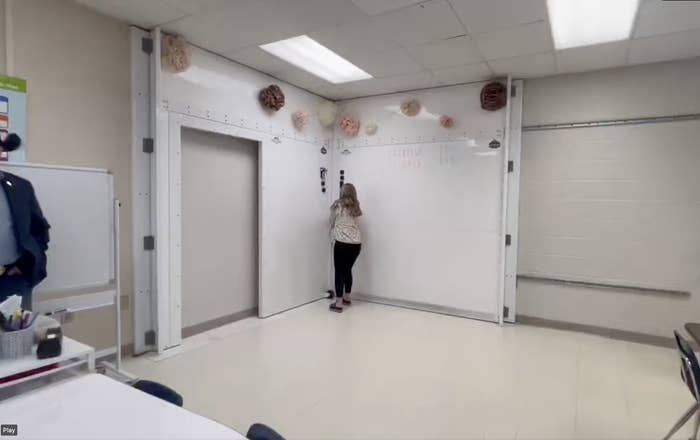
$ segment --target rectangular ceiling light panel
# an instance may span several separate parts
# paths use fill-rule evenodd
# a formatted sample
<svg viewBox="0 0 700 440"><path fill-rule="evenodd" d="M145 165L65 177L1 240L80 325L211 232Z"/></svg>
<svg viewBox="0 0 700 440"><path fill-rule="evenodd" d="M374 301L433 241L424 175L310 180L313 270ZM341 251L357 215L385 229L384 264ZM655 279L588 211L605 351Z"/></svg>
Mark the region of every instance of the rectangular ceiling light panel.
<svg viewBox="0 0 700 440"><path fill-rule="evenodd" d="M562 49L592 45L628 39L631 33L638 7L639 0L547 0L548 13L554 41L556 49Z"/></svg>
<svg viewBox="0 0 700 440"><path fill-rule="evenodd" d="M259 46L261 49L289 63L331 83L338 84L372 78L372 76L350 62L306 35L295 37Z"/></svg>

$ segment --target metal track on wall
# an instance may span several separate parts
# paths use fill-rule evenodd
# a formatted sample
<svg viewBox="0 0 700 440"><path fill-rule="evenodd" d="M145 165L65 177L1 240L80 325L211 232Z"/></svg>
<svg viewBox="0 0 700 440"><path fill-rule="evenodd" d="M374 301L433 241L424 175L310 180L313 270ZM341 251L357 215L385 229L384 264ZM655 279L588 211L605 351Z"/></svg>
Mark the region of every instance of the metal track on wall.
<svg viewBox="0 0 700 440"><path fill-rule="evenodd" d="M569 279L561 277L555 277L543 275L525 274L517 274L518 279L544 282L549 283L563 284L607 289L618 290L626 290L651 293L666 294L676 296L689 296L690 292L686 291L648 287L633 285L616 283L598 282Z"/></svg>
<svg viewBox="0 0 700 440"><path fill-rule="evenodd" d="M524 126L522 128L522 132L581 128L604 127L611 126L634 125L651 124L673 122L683 121L700 120L700 113L678 115L620 119L593 121L562 123L547 124Z"/></svg>

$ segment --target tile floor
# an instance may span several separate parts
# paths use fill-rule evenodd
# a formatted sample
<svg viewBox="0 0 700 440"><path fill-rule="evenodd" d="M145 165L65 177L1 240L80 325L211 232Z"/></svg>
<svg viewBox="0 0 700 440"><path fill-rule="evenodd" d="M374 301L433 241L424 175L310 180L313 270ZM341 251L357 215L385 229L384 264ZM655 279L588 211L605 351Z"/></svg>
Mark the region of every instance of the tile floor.
<svg viewBox="0 0 700 440"><path fill-rule="evenodd" d="M661 438L692 401L680 378L678 357L672 350L575 333L519 325L500 327L494 324L366 303L357 303L341 315L327 312L325 300L265 320L249 319L189 338L177 353L156 357L140 357L127 360L126 369L142 377L160 381L183 393L186 408L244 432L250 424L259 420L276 428L289 439L601 439L622 439ZM689 438L689 426L675 438Z"/></svg>

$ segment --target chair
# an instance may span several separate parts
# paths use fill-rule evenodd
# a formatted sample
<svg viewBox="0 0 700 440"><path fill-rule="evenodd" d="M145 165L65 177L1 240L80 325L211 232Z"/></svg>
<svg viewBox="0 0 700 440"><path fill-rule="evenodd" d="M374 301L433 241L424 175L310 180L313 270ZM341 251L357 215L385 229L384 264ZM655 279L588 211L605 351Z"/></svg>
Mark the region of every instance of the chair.
<svg viewBox="0 0 700 440"><path fill-rule="evenodd" d="M700 427L700 365L696 356L690 344L676 331L674 331L675 338L678 348L681 361L681 376L688 387L695 400L695 402L680 418L664 438L664 440L670 439L693 415L697 413L692 439L698 439L698 431Z"/></svg>
<svg viewBox="0 0 700 440"><path fill-rule="evenodd" d="M255 423L249 429L246 436L249 440L285 440L283 437L271 428L263 424Z"/></svg>
<svg viewBox="0 0 700 440"><path fill-rule="evenodd" d="M141 391L180 407L183 405L183 399L181 395L165 385L155 382L147 380L139 380L131 386Z"/></svg>

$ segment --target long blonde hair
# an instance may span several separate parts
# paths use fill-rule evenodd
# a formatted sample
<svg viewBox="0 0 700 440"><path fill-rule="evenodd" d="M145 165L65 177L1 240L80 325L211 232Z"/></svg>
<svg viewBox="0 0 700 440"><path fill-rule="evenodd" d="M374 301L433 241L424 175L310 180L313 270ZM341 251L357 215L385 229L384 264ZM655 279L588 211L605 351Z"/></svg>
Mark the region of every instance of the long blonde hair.
<svg viewBox="0 0 700 440"><path fill-rule="evenodd" d="M357 192L355 186L350 183L344 183L340 190L340 197L333 205L334 208L339 206L346 209L352 217L359 217L363 215L362 211L360 207L360 203L357 196Z"/></svg>

